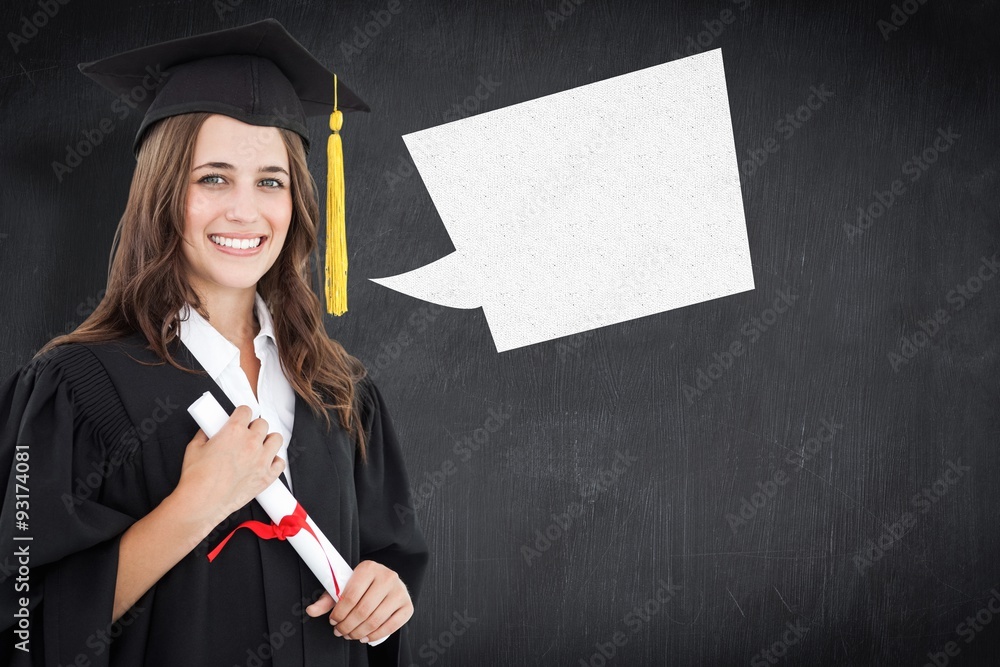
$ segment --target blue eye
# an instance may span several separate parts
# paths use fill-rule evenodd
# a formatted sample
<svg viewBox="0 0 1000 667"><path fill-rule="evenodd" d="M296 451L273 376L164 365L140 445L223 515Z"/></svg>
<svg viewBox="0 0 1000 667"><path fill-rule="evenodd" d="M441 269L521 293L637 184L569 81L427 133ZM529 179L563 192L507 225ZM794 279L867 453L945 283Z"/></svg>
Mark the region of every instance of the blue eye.
<svg viewBox="0 0 1000 667"><path fill-rule="evenodd" d="M225 183L225 178L219 174L208 174L199 179L197 183L202 183L208 185L220 185ZM258 183L268 189L281 189L285 187L284 183L281 179L275 178L267 178L262 180Z"/></svg>

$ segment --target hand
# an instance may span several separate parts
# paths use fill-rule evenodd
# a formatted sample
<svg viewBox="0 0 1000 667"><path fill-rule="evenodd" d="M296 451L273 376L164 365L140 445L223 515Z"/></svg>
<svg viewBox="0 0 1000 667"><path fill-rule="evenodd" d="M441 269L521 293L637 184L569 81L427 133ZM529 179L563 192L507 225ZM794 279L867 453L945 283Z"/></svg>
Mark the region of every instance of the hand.
<svg viewBox="0 0 1000 667"><path fill-rule="evenodd" d="M236 408L226 423L213 438L209 439L201 428L187 446L182 465L181 478L177 488L191 500L192 511L206 514L206 519L214 526L245 505L274 481L284 469L285 461L276 455L282 444L282 436L277 433L268 434L268 423L260 418L252 420L252 409L248 406L242 405Z"/></svg>
<svg viewBox="0 0 1000 667"><path fill-rule="evenodd" d="M332 611L329 617L335 634L346 639L357 639L364 643L378 640L387 636L401 627L412 617L414 609L405 585L396 572L377 562L368 560L362 562L354 569L354 573L341 593L341 597L334 607L333 599L329 592L324 592L320 598L306 609L310 617L317 617Z"/></svg>

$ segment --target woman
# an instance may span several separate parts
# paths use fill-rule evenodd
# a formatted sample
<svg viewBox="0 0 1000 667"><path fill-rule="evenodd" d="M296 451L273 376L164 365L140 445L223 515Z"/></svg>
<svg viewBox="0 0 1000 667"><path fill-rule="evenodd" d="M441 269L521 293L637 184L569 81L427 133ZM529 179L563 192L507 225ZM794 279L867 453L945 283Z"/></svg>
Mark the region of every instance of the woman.
<svg viewBox="0 0 1000 667"><path fill-rule="evenodd" d="M11 665L396 665L408 660L407 628L427 560L427 549L412 510L400 447L380 393L359 362L325 334L320 303L308 286L308 260L316 248L317 199L305 158L304 90L317 75L316 62L273 20L122 53L132 65L154 57L171 75L155 94L136 139L138 161L124 214L119 225L106 294L95 312L74 333L54 339L0 388L0 469L8 479L0 523L3 618L15 621L4 633ZM336 606L288 543L238 530L213 562L205 554L244 520L269 521L253 498L279 476L355 571ZM232 417L216 436L208 440L185 410L203 391L211 391ZM363 105L340 85L339 95ZM378 648L365 645L389 636Z"/></svg>

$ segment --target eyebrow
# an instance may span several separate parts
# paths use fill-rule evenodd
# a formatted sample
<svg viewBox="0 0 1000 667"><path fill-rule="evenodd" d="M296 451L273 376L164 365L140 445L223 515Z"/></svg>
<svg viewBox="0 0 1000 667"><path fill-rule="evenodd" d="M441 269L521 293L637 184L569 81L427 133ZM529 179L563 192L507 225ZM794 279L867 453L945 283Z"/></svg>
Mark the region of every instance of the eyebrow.
<svg viewBox="0 0 1000 667"><path fill-rule="evenodd" d="M192 169L192 172L204 168L208 167L216 169L234 171L235 167L229 163L223 162L208 162ZM257 172L264 173L284 173L286 176L290 174L282 167L276 165L260 166Z"/></svg>

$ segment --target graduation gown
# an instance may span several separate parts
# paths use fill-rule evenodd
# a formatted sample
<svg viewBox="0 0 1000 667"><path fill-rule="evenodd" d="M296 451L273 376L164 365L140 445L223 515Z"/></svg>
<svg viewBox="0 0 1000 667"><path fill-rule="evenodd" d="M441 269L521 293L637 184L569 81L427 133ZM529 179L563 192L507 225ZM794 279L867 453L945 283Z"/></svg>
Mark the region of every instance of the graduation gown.
<svg viewBox="0 0 1000 667"><path fill-rule="evenodd" d="M255 499L233 514L144 594L115 624L111 623L121 533L159 504L178 484L185 448L198 429L186 408L208 390L230 414L235 408L180 340L170 350L181 365L200 372L192 375L160 361L137 332L126 339L107 343L63 345L17 372L0 387L0 487L5 487L0 524L0 665L25 666L230 667L393 666L411 664L407 623L376 648L334 636L327 615L312 619L303 610L321 595L323 589L287 541L258 539L250 530L239 530L211 564L206 554L240 523L248 519L270 522ZM352 567L364 559L380 562L400 575L415 605L429 553L411 506L401 449L380 392L369 377L360 382L369 461L363 465L353 443L332 412L333 427L329 433L298 395L288 462L295 478L294 495ZM28 626L29 653L16 649L24 623ZM15 618L26 601L29 619Z"/></svg>

